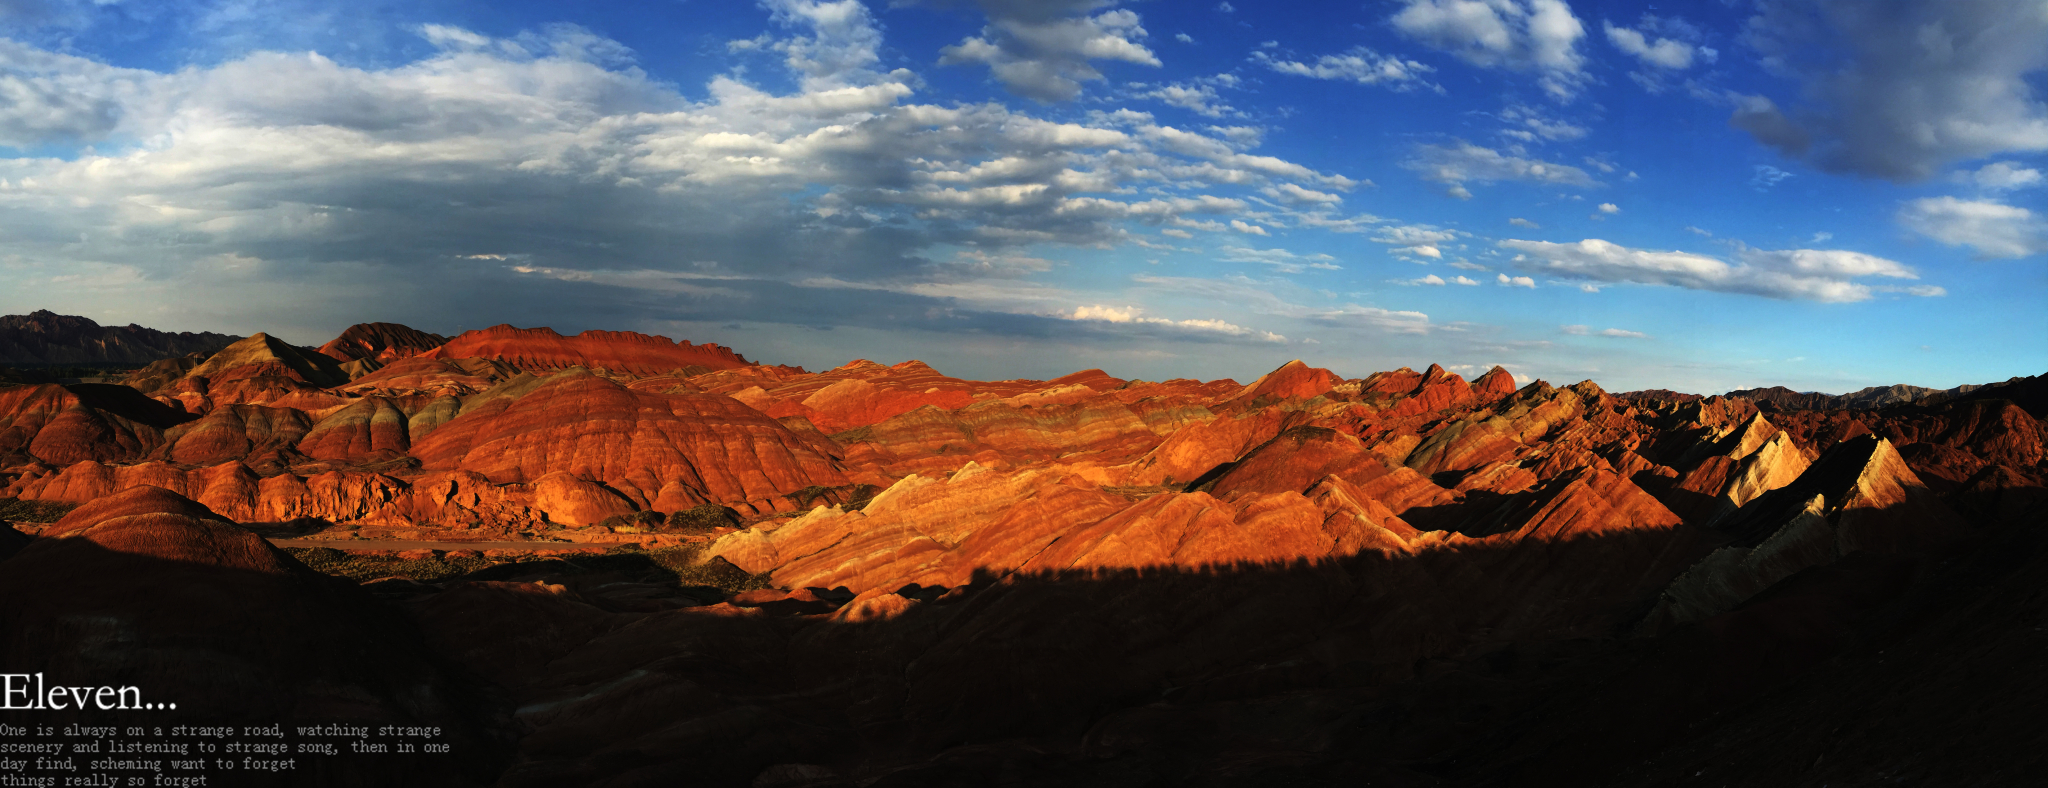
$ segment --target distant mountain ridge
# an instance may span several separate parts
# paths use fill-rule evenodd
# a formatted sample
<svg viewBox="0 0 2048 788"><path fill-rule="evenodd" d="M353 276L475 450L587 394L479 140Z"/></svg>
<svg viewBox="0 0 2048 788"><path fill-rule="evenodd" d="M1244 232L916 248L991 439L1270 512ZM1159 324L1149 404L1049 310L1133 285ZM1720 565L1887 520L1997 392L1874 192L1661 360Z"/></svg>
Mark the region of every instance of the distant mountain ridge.
<svg viewBox="0 0 2048 788"><path fill-rule="evenodd" d="M26 315L0 316L0 365L92 365L96 364L141 365L194 353L212 354L244 337L207 332L164 332L133 324L117 327L100 325L89 318L57 314L47 310L39 310Z"/></svg>
<svg viewBox="0 0 2048 788"><path fill-rule="evenodd" d="M1900 384L1868 387L1844 394L1835 395L1818 392L1798 392L1782 386L1734 390L1720 396L1751 401L1767 409L1802 410L1872 409L1909 404L1930 405L1959 398L1971 393L2031 379L2017 377L2004 382L1987 384L1966 384L1949 389L1938 389ZM1633 401L1657 400L1683 402L1703 399L1704 395L1682 393L1663 389L1655 389L1620 393L1614 396Z"/></svg>

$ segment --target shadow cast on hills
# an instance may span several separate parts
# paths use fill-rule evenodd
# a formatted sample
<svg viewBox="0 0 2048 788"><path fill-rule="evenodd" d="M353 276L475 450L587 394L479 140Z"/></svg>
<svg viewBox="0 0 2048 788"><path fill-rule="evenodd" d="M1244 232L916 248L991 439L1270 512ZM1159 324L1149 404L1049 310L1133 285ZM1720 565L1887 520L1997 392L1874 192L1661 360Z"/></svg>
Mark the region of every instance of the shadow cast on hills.
<svg viewBox="0 0 2048 788"><path fill-rule="evenodd" d="M1727 731L1728 721L1830 675L1881 638L1907 637L1955 600L2020 581L2038 602L2048 532L2020 519L1949 557L1861 553L1796 574L1730 612L1649 640L1622 636L1666 585L1704 553L1687 528L1630 530L1568 540L1268 563L1002 573L978 570L967 585L865 595L828 616L728 604L634 613L554 583L541 566L488 583L488 574L388 603L330 578L274 577L79 547L47 571L21 562L54 552L29 550L0 566L5 672L51 671L96 684L133 683L182 705L150 720L234 723L433 720L466 738L461 762L339 757L320 769L251 784L419 784L410 769L443 769L444 784L829 786L1024 785L1460 785L1639 784L1637 766ZM121 638L68 622L135 621ZM1856 702L1846 689L1824 699L1852 715ZM186 610L157 625L145 615Z"/></svg>

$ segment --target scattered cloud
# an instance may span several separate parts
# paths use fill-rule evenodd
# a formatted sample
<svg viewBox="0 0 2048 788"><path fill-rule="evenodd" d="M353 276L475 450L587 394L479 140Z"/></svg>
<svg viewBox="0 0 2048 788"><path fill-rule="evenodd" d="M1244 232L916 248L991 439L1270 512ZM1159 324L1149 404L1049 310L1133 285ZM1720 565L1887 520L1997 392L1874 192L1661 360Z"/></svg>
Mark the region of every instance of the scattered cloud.
<svg viewBox="0 0 2048 788"><path fill-rule="evenodd" d="M1550 118L1540 110L1522 104L1511 104L1502 111L1500 118L1511 126L1501 133L1524 142L1533 142L1538 139L1553 141L1571 141L1586 137L1591 132L1587 127L1566 121ZM1605 172L1613 172L1612 168L1603 166Z"/></svg>
<svg viewBox="0 0 2048 788"><path fill-rule="evenodd" d="M1175 33L1175 40L1184 44L1194 44L1196 39L1184 32Z"/></svg>
<svg viewBox="0 0 2048 788"><path fill-rule="evenodd" d="M1536 285L1533 278L1525 276L1514 277L1510 277L1505 274L1497 274L1497 284L1502 286L1519 287L1534 289Z"/></svg>
<svg viewBox="0 0 2048 788"><path fill-rule="evenodd" d="M1954 181L1970 184L1987 191L2000 192L2040 187L2048 182L2040 170L2026 167L2015 161L2002 161L1988 164L1976 170L1955 173Z"/></svg>
<svg viewBox="0 0 2048 788"><path fill-rule="evenodd" d="M1464 286L1477 286L1481 284L1479 281L1460 275L1454 277L1451 281L1456 284Z"/></svg>
<svg viewBox="0 0 2048 788"><path fill-rule="evenodd" d="M1402 284L1416 285L1443 286L1447 284L1445 280L1436 275L1432 274L1419 278L1407 280L1401 280Z"/></svg>
<svg viewBox="0 0 2048 788"><path fill-rule="evenodd" d="M1554 99L1568 101L1575 98L1587 80L1582 53L1576 47L1585 34L1583 25L1563 0L1406 0L1407 5L1389 20L1397 30L1423 44L1450 53L1473 65L1538 74L1539 86Z"/></svg>
<svg viewBox="0 0 2048 788"><path fill-rule="evenodd" d="M1696 290L1753 295L1789 300L1807 300L1836 303L1869 300L1877 288L1853 280L1872 276L1899 279L1918 279L1917 274L1898 262L1861 253L1839 250L1802 249L1773 251L1740 248L1736 262L1686 252L1634 249L1598 239L1587 239L1574 244L1509 239L1498 242L1501 247L1518 252L1514 262L1524 270L1562 278L1600 282L1674 286Z"/></svg>
<svg viewBox="0 0 2048 788"><path fill-rule="evenodd" d="M1620 212L1619 207L1613 203L1601 203L1597 209L1600 213L1612 215Z"/></svg>
<svg viewBox="0 0 2048 788"><path fill-rule="evenodd" d="M1144 316L1140 307L1117 307L1098 305L1079 306L1070 313L1062 313L1059 317L1076 321L1090 321L1141 326L1154 326L1251 338L1274 343L1286 343L1286 337L1272 332L1256 331L1221 320L1203 318L1176 320Z"/></svg>
<svg viewBox="0 0 2048 788"><path fill-rule="evenodd" d="M2020 258L2048 252L2048 219L2029 209L1993 201L1967 201L1948 196L1911 200L1898 212L1897 221L1907 229L1950 246L1968 245L1976 249L1979 258Z"/></svg>
<svg viewBox="0 0 2048 788"><path fill-rule="evenodd" d="M1707 230L1694 226L1687 225L1684 229L1688 232L1704 237L1714 237L1713 233Z"/></svg>
<svg viewBox="0 0 2048 788"><path fill-rule="evenodd" d="M1464 184L1515 181L1585 187L1597 184L1584 170L1571 166L1504 154L1497 150L1460 141L1453 145L1426 144L1417 146L1414 155L1401 165L1418 173L1424 180L1445 184L1449 195L1463 199L1471 197Z"/></svg>
<svg viewBox="0 0 2048 788"><path fill-rule="evenodd" d="M1212 118L1241 117L1244 113L1221 100L1219 89L1236 88L1240 81L1235 75L1226 73L1189 80L1158 85L1145 86L1133 96L1137 98L1150 98Z"/></svg>
<svg viewBox="0 0 2048 788"><path fill-rule="evenodd" d="M1754 165L1753 174L1749 184L1758 192L1765 192L1784 180L1794 177L1793 174L1769 165Z"/></svg>
<svg viewBox="0 0 2048 788"><path fill-rule="evenodd" d="M1278 58L1265 50L1254 50L1252 60L1278 73L1324 80L1344 81L1362 85L1382 85L1398 91L1406 91L1420 85L1442 93L1441 87L1427 81L1424 75L1433 72L1433 68L1417 61L1382 54L1365 47L1356 47L1342 54L1319 56L1312 62Z"/></svg>
<svg viewBox="0 0 2048 788"><path fill-rule="evenodd" d="M941 50L940 65L980 63L989 67L991 75L1016 95L1047 103L1074 99L1081 93L1081 83L1105 79L1092 63L1096 61L1117 61L1157 67L1163 64L1153 52L1137 41L1148 36L1136 13L1126 9L1113 9L1091 16L1086 13L1102 4L1096 0L1056 0L1044 4L1011 0L977 0L988 20L978 36L972 36Z"/></svg>
<svg viewBox="0 0 2048 788"><path fill-rule="evenodd" d="M1661 69L1680 70L1691 68L1696 62L1713 63L1719 54L1716 50L1669 38L1657 38L1652 40L1641 31L1603 21L1603 28L1608 40L1616 49L1633 56L1646 65Z"/></svg>
<svg viewBox="0 0 2048 788"><path fill-rule="evenodd" d="M1528 219L1517 217L1508 219L1508 223L1512 226L1522 227L1528 229L1540 229L1540 225Z"/></svg>
<svg viewBox="0 0 2048 788"><path fill-rule="evenodd" d="M1768 70L1794 81L1806 102L1788 113L1763 96L1739 96L1731 122L1787 156L1803 159L1828 172L1849 173L1904 182L1924 180L1949 163L2012 152L2048 152L2048 107L2038 94L2038 78L2048 67L2048 17L2036 3L1964 2L1929 0L1871 3L1860 0L1763 1L1750 18L1743 38Z"/></svg>

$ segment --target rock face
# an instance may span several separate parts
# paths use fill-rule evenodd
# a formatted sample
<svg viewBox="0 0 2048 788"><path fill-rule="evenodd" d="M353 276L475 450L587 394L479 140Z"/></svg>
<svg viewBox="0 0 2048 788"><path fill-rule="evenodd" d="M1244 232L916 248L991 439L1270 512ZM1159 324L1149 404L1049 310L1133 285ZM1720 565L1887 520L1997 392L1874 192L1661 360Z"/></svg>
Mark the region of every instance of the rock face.
<svg viewBox="0 0 2048 788"><path fill-rule="evenodd" d="M367 359L379 362L389 362L427 352L446 343L448 338L414 329L400 324L378 322L352 325L337 337L319 348L320 353L341 362Z"/></svg>
<svg viewBox="0 0 2048 788"><path fill-rule="evenodd" d="M163 332L131 324L123 327L103 327L88 318L55 314L45 309L26 315L0 316L0 364L141 365L194 353L209 354L228 346L242 338L215 333Z"/></svg>
<svg viewBox="0 0 2048 788"><path fill-rule="evenodd" d="M590 330L569 338L546 328L520 329L505 324L465 333L420 356L435 359L480 358L501 361L523 371L538 373L556 371L575 366L602 368L619 374L651 375L667 373L692 367L715 370L747 366L751 363L729 349L714 344L696 345L638 333Z"/></svg>

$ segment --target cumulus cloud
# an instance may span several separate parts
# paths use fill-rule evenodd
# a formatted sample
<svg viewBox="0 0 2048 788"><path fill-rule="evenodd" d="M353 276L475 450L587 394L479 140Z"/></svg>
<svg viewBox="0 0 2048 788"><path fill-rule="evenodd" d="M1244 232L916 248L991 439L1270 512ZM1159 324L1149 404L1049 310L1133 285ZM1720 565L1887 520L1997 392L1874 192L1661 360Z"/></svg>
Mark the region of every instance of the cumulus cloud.
<svg viewBox="0 0 2048 788"><path fill-rule="evenodd" d="M1608 40L1615 48L1636 58L1646 65L1662 69L1681 70L1691 68L1695 62L1712 63L1718 58L1718 51L1671 38L1652 38L1641 31L1603 21L1603 28Z"/></svg>
<svg viewBox="0 0 2048 788"><path fill-rule="evenodd" d="M1973 246L1980 258L2019 258L2048 252L2048 219L2026 208L1990 201L1970 201L1944 196L1910 201L1898 212L1897 221L1907 229L1951 246Z"/></svg>
<svg viewBox="0 0 2048 788"><path fill-rule="evenodd" d="M1456 284L1464 286L1477 286L1481 284L1479 281L1460 275L1453 278L1451 281Z"/></svg>
<svg viewBox="0 0 2048 788"><path fill-rule="evenodd" d="M1447 281L1436 275L1432 274L1419 278L1407 280L1401 280L1402 284L1416 285L1443 286L1447 284Z"/></svg>
<svg viewBox="0 0 2048 788"><path fill-rule="evenodd" d="M1252 60L1278 73L1324 80L1345 81L1363 85L1382 85L1398 91L1408 91L1420 85L1442 93L1441 87L1427 81L1424 75L1434 71L1431 67L1416 61L1383 54L1362 46L1337 55L1323 55L1310 62L1279 58L1264 50L1254 50Z"/></svg>
<svg viewBox="0 0 2048 788"><path fill-rule="evenodd" d="M1501 119L1511 125L1502 134L1526 142L1533 142L1539 139L1554 141L1568 141L1580 139L1588 135L1591 131L1584 126L1551 118L1539 110L1525 105L1511 104L1502 111ZM1613 172L1612 168L1601 165L1606 172Z"/></svg>
<svg viewBox="0 0 2048 788"><path fill-rule="evenodd" d="M941 65L979 63L988 66L992 75L1015 94L1046 103L1075 99L1081 92L1081 83L1104 79L1093 61L1118 61L1157 67L1162 62L1138 40L1148 36L1137 14L1126 9L1112 9L1090 16L1088 12L1108 4L1099 0L1056 0L1044 3L1033 0L976 0L988 19L981 33L941 50Z"/></svg>
<svg viewBox="0 0 2048 788"><path fill-rule="evenodd" d="M1139 98L1147 98L1192 111L1207 117L1216 118L1242 116L1243 113L1222 100L1219 89L1236 88L1240 81L1235 75L1225 73L1207 77L1152 86L1145 86L1134 95Z"/></svg>
<svg viewBox="0 0 2048 788"><path fill-rule="evenodd" d="M1878 287L1853 280L1871 276L1898 279L1918 279L1917 274L1899 262L1851 251L1802 249L1771 251L1741 248L1736 262L1687 252L1634 249L1598 239L1587 239L1574 244L1509 239L1498 242L1501 247L1518 252L1514 263L1527 271L1562 278L1597 282L1676 286L1689 289L1761 296L1780 299L1828 302L1852 302L1870 299Z"/></svg>
<svg viewBox="0 0 2048 788"><path fill-rule="evenodd" d="M1595 181L1583 170L1567 165L1503 154L1497 150L1460 141L1453 145L1426 144L1417 146L1414 155L1401 165L1416 172L1425 180L1445 184L1451 197L1470 198L1470 193L1464 184L1514 181L1582 187L1595 185Z"/></svg>
<svg viewBox="0 0 2048 788"><path fill-rule="evenodd" d="M1497 284L1502 286L1517 287L1522 287L1533 289L1537 286L1532 278L1526 276L1514 277L1510 277L1505 274L1497 274Z"/></svg>
<svg viewBox="0 0 2048 788"><path fill-rule="evenodd" d="M1983 190L2001 192L2039 187L2048 182L2040 170L2026 167L2015 161L2002 161L1988 164L1976 170L1957 173L1955 180L1973 185Z"/></svg>
<svg viewBox="0 0 2048 788"><path fill-rule="evenodd" d="M2037 3L1963 2L1940 0L1870 3L1859 0L1763 0L1747 25L1745 40L1768 69L1795 82L1805 102L1788 113L1764 96L1738 96L1732 123L1788 156L1806 159L1824 170L1906 182L1926 179L1948 163L2004 153L2048 151L2048 109L2034 87L2048 63L2048 19Z"/></svg>
<svg viewBox="0 0 2048 788"><path fill-rule="evenodd" d="M1517 217L1508 219L1509 225L1531 229L1540 229L1540 225L1528 219Z"/></svg>
<svg viewBox="0 0 2048 788"><path fill-rule="evenodd" d="M0 289L47 294L51 308L84 301L145 316L166 301L214 304L235 323L170 327L276 331L373 319L410 320L439 331L498 323L508 311L568 327L699 317L710 321L1069 336L1087 326L1050 316L1053 306L1087 302L1040 285L1059 246L1115 247L1161 233L1291 226L1291 212L1250 217L1247 199L1265 190L1312 201L1358 184L1278 157L1242 153L1248 136L1163 128L1142 112L1094 113L1063 123L994 104L919 104L917 75L882 64L880 30L860 2L767 2L766 32L733 55L773 62L682 90L639 71L625 47L567 25L502 39L444 25L411 29L431 50L413 61L357 68L313 53L257 52L168 72L124 69L3 40L0 127L9 144L71 147L73 156L0 159L0 232L10 247ZM743 76L776 68L794 88L767 90ZM151 287L90 291L122 276L145 279ZM861 309L841 308L847 286L864 289ZM730 298L660 298L719 289Z"/></svg>
<svg viewBox="0 0 2048 788"><path fill-rule="evenodd" d="M1397 30L1426 45L1447 52L1477 66L1536 73L1541 87L1556 100L1574 99L1586 81L1583 56L1576 46L1585 33L1583 25L1563 0L1406 0L1407 5L1389 20Z"/></svg>

